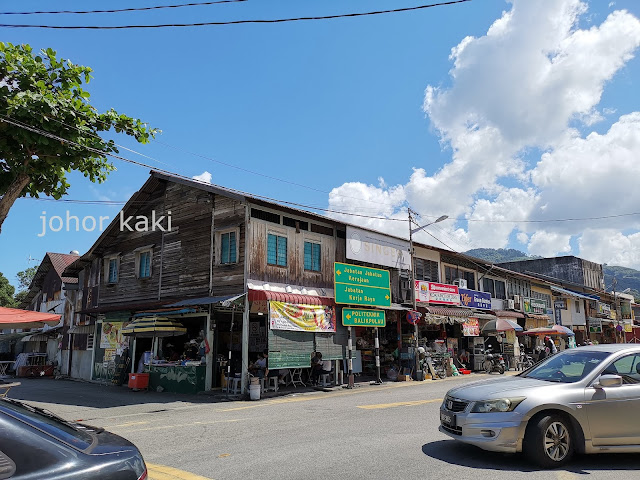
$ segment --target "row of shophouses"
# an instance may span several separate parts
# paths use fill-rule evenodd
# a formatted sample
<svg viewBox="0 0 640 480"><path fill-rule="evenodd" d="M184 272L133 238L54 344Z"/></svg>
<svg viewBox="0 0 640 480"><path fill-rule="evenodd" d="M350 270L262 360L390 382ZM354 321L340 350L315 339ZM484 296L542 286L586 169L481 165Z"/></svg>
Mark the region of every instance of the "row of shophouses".
<svg viewBox="0 0 640 480"><path fill-rule="evenodd" d="M356 372L373 373L375 335L379 337L381 369L412 364L417 330L419 344L434 351L466 352L471 361L484 341L481 328L491 320L508 319L527 329L561 324L574 331L576 344L588 341L609 343L638 341L640 326L635 326L633 297L605 291L601 265L574 257L562 257L498 265L444 249L413 242L413 253L405 240L224 188L158 172L153 173L86 253L46 254L33 281L25 308L62 314L61 325L45 332L31 332L23 346L26 350L47 352L62 374L81 379L111 382L115 366L126 353L131 359L125 368L134 372L150 350L169 378L189 377L192 390L208 390L220 387L226 372L244 375L257 355L268 349L270 369L308 367L312 352L319 351L345 369L348 330L343 324L343 308L382 309L385 319L377 329L357 326L351 329ZM128 322L164 318L182 327L180 335L157 340L143 335L135 336L135 344L120 331ZM382 305L370 299L365 288L344 285L346 276L380 271L389 277L389 294ZM504 349L533 348L537 337L516 337L514 332L501 335ZM418 329L411 323L418 317Z"/></svg>

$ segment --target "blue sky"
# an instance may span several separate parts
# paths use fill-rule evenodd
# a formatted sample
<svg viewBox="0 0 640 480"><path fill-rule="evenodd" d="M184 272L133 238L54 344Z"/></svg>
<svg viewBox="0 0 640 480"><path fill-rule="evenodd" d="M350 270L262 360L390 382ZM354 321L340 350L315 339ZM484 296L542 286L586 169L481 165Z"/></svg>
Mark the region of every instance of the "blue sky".
<svg viewBox="0 0 640 480"><path fill-rule="evenodd" d="M494 203L506 187L530 188L527 171L505 166L505 173L486 181L500 188L476 189L459 197L453 186L438 212L414 200L421 195L409 179L418 167L430 178L453 161L455 126L448 125L443 111L454 111L458 106L443 101L430 112L423 108L426 86L439 87L441 92L464 88L450 73L454 66L450 51L468 36L481 38L512 4L501 0L474 0L464 4L371 17L265 25L89 31L81 30L2 29L1 41L31 44L34 49L51 47L62 57L94 68L94 78L88 86L92 104L101 110L112 107L161 129L160 143L141 146L121 135L115 140L163 163L122 151L125 156L191 177L209 171L214 183L284 200L388 216L401 215L400 207L411 203L426 218L446 213L452 218L432 232L458 251L473 246L511 246L536 253L537 237L523 226L513 226L499 241L479 229L476 236L466 220L476 214L482 222L481 199ZM417 5L420 1L307 1L250 0L241 3L130 13L74 16L56 15L2 17L4 23L82 24L173 23L333 14ZM2 227L0 270L15 284L15 273L30 265L28 258L41 259L46 251L88 250L99 232L50 232L40 238L42 210L48 215L117 215L118 207L70 204L21 198ZM590 125L580 120L577 127L582 137L592 132L606 133L620 116L638 110L639 97L634 82L640 72L638 58L627 58L603 84L604 90L596 108L615 112ZM102 186L93 184L72 173L69 199L125 200L144 183L149 170L113 160L117 169ZM601 25L612 11L622 9L640 17L640 4L633 1L617 1L609 7L606 2L590 2L573 29L586 29ZM540 161L541 151L558 150L556 141L525 140L518 155L534 166ZM188 151L271 176L306 185L313 189L290 186L188 154ZM3 2L2 11L25 11L53 8L50 1ZM177 1L109 1L109 8L181 3ZM578 232L547 231L544 240L564 235L575 250ZM54 8L87 10L88 2L58 1ZM530 211L513 213L510 218L535 218L541 211L532 207ZM638 231L634 225L613 226L628 236ZM606 213L634 211L614 203ZM616 185L610 185L592 195L609 195ZM379 196L392 202L391 212L380 204ZM598 257L604 246L583 251ZM465 168L477 171L487 166L467 163ZM563 212L555 212L550 218L563 218ZM369 202L353 200L363 194Z"/></svg>

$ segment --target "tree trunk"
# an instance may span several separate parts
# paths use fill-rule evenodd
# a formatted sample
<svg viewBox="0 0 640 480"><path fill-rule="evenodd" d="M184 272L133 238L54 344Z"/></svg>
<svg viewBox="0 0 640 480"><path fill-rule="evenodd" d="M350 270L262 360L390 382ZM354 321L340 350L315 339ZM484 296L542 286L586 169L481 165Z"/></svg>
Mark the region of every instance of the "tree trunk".
<svg viewBox="0 0 640 480"><path fill-rule="evenodd" d="M25 173L21 173L16 178L9 186L6 192L0 200L0 233L2 228L2 225L15 201L19 197L26 186L30 183L31 179L29 175Z"/></svg>

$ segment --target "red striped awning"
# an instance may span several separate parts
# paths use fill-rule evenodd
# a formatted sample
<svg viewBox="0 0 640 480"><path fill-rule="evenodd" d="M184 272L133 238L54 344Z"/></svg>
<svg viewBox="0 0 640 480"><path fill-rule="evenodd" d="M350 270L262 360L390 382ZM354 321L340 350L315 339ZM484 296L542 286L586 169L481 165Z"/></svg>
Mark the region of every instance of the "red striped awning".
<svg viewBox="0 0 640 480"><path fill-rule="evenodd" d="M427 306L429 307L423 307L427 313L436 315L456 317L467 317L472 316L473 312L469 309L465 308L445 307Z"/></svg>
<svg viewBox="0 0 640 480"><path fill-rule="evenodd" d="M519 312L506 310L497 310L490 312L492 313L498 317L513 318L525 318L524 314Z"/></svg>
<svg viewBox="0 0 640 480"><path fill-rule="evenodd" d="M279 292L260 290L248 289L248 299L250 302L255 301L277 301L295 304L318 305L335 305L334 299L330 297L322 297L318 296Z"/></svg>

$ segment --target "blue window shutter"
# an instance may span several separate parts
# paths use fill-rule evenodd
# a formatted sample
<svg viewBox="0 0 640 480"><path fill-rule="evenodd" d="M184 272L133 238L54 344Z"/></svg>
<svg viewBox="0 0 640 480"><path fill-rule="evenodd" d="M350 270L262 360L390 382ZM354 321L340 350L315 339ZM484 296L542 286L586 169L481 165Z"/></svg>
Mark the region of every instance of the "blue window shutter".
<svg viewBox="0 0 640 480"><path fill-rule="evenodd" d="M277 260L277 264L281 266L287 266L287 237L278 237Z"/></svg>
<svg viewBox="0 0 640 480"><path fill-rule="evenodd" d="M236 247L236 232L230 232L229 235L229 263L235 263L237 262L236 253L237 248Z"/></svg>
<svg viewBox="0 0 640 480"><path fill-rule="evenodd" d="M312 267L311 269L314 271L320 271L320 267L321 253L320 244L313 244Z"/></svg>
<svg viewBox="0 0 640 480"><path fill-rule="evenodd" d="M277 255L276 253L277 249L277 237L272 234L268 234L267 255L267 263L271 265L276 265Z"/></svg>
<svg viewBox="0 0 640 480"><path fill-rule="evenodd" d="M312 244L309 242L304 242L304 269L307 270L311 270L312 268Z"/></svg>
<svg viewBox="0 0 640 480"><path fill-rule="evenodd" d="M229 235L230 234L226 233L221 235L221 252L220 263L223 264L229 263L229 251L230 247L229 242Z"/></svg>

